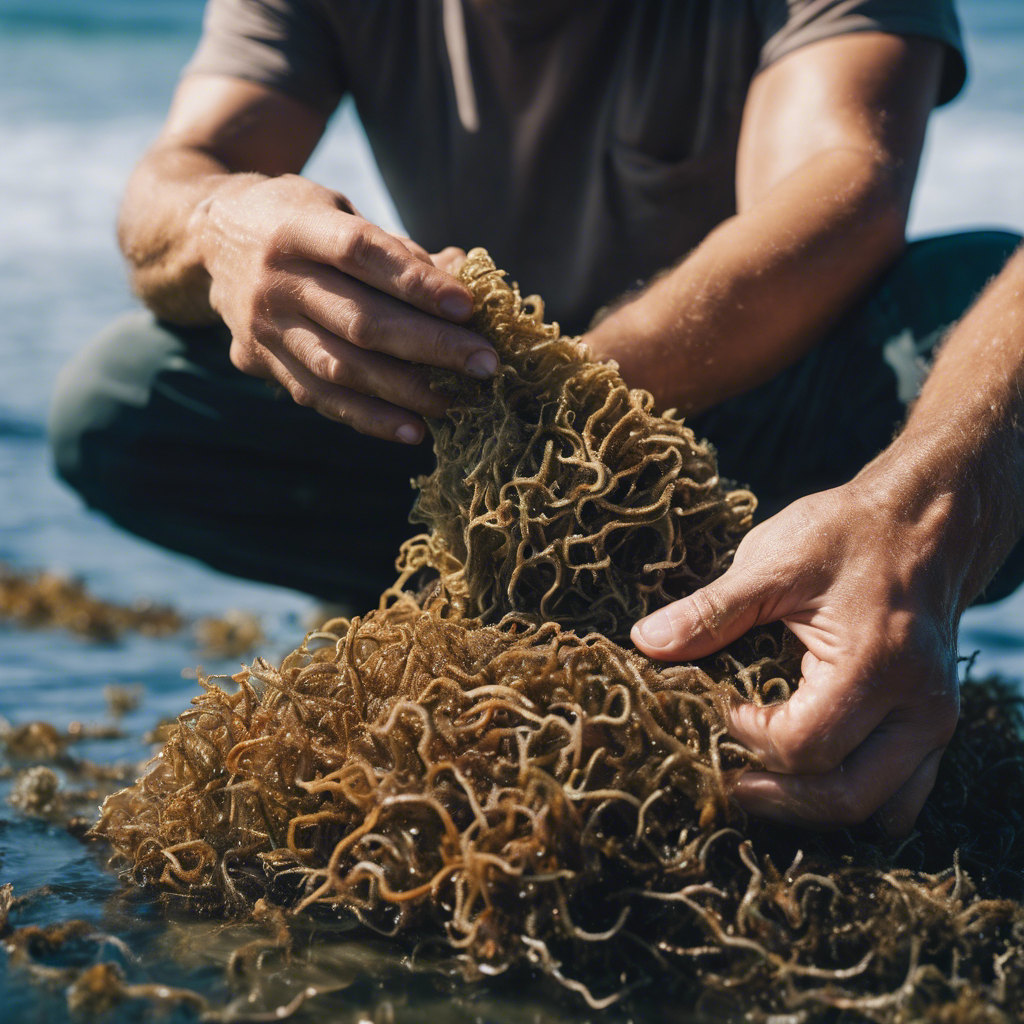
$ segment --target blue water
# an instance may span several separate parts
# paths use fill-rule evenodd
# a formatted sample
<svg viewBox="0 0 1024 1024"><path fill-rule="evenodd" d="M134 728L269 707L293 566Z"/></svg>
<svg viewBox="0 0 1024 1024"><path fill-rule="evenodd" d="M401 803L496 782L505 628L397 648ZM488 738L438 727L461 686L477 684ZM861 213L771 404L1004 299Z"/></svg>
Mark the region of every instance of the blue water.
<svg viewBox="0 0 1024 1024"><path fill-rule="evenodd" d="M96 593L122 602L144 597L174 605L192 617L241 607L261 614L268 637L261 652L272 656L294 647L313 608L310 600L286 591L234 580L126 536L86 510L50 475L43 431L48 398L57 370L73 351L117 314L133 307L112 235L115 213L124 178L159 126L177 74L197 40L202 4L193 0L0 0L0 461L0 560L22 567L50 567L81 576ZM1020 0L966 0L961 4L973 73L966 95L934 117L910 225L914 235L982 224L1024 229L1024 3ZM134 734L185 706L196 685L180 673L201 658L189 633L167 639L128 638L116 645L90 645L60 633L27 633L0 627L0 715L15 723L44 717L58 724L104 718L103 685L139 682L146 699L124 722ZM102 901L118 888L94 855L57 828L29 821L0 802L0 882L12 881L19 892L58 882L25 919L110 916ZM366 215L393 229L399 225L350 109L338 115L307 173L346 192ZM1024 593L995 607L967 614L962 635L963 651L979 650L978 671L998 670L1024 680ZM0 1019L7 1020L61 1019L63 997L41 994L20 976L0 974ZM139 740L91 745L97 759L139 758L147 752ZM208 670L232 670L237 662L206 662ZM193 967L190 982L201 983L204 968Z"/></svg>

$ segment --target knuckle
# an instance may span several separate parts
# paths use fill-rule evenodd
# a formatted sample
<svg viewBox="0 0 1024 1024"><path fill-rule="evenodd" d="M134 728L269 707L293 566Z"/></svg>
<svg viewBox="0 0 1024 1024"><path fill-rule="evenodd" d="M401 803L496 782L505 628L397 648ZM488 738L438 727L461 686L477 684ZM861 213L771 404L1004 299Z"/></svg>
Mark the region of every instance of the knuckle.
<svg viewBox="0 0 1024 1024"><path fill-rule="evenodd" d="M801 729L787 734L779 738L773 737L773 746L778 761L785 772L792 774L823 775L836 767L836 763L820 735Z"/></svg>
<svg viewBox="0 0 1024 1024"><path fill-rule="evenodd" d="M330 409L329 414L331 418L340 423L351 428L359 430L350 408L344 403L335 403Z"/></svg>
<svg viewBox="0 0 1024 1024"><path fill-rule="evenodd" d="M274 305L279 299L280 283L280 276L272 271L267 267L261 266L254 272L249 284L250 293L249 306L255 311L264 306Z"/></svg>
<svg viewBox="0 0 1024 1024"><path fill-rule="evenodd" d="M260 256L262 266L268 270L272 268L281 255L293 252L296 248L297 239L300 233L299 218L295 215L283 217L270 231L266 237Z"/></svg>
<svg viewBox="0 0 1024 1024"><path fill-rule="evenodd" d="M370 414L365 417L362 422L357 428L360 432L369 436L381 438L388 438L392 437L394 432L389 422L382 416Z"/></svg>
<svg viewBox="0 0 1024 1024"><path fill-rule="evenodd" d="M350 424L356 431L363 435L377 437L381 436L377 422L373 419L360 418L352 420Z"/></svg>
<svg viewBox="0 0 1024 1024"><path fill-rule="evenodd" d="M347 362L336 357L324 355L318 375L329 382L338 386L347 387L353 383L354 376Z"/></svg>
<svg viewBox="0 0 1024 1024"><path fill-rule="evenodd" d="M712 585L698 590L690 595L690 608L694 616L697 631L705 635L713 641L717 641L722 633L722 624L724 617L724 609L721 601Z"/></svg>
<svg viewBox="0 0 1024 1024"><path fill-rule="evenodd" d="M434 365L445 366L461 369L461 362L455 358L458 348L452 337L450 330L443 324L439 324L424 338L430 363Z"/></svg>
<svg viewBox="0 0 1024 1024"><path fill-rule="evenodd" d="M369 436L380 437L389 436L384 427L382 418L364 410L354 410L349 403L340 402L332 406L330 414L332 418L361 434Z"/></svg>
<svg viewBox="0 0 1024 1024"><path fill-rule="evenodd" d="M319 284L311 274L294 275L287 285L287 299L290 305L301 310L308 310L316 305L316 300L320 292Z"/></svg>
<svg viewBox="0 0 1024 1024"><path fill-rule="evenodd" d="M268 347L275 341L280 333L274 320L265 314L254 313L250 322L250 333L253 340L258 346Z"/></svg>
<svg viewBox="0 0 1024 1024"><path fill-rule="evenodd" d="M428 277L431 268L419 260L410 260L397 277L397 286L402 294L418 298L427 293L429 289Z"/></svg>
<svg viewBox="0 0 1024 1024"><path fill-rule="evenodd" d="M369 227L367 223L358 218L353 218L340 230L337 245L338 256L342 262L357 268L366 268L371 261L375 248Z"/></svg>
<svg viewBox="0 0 1024 1024"><path fill-rule="evenodd" d="M229 357L233 366L245 373L250 373L263 367L261 363L256 357L251 346L237 338L233 338L229 350Z"/></svg>
<svg viewBox="0 0 1024 1024"><path fill-rule="evenodd" d="M347 326L347 336L349 341L361 348L368 349L376 349L380 343L381 331L379 322L365 310L357 309L350 314Z"/></svg>
<svg viewBox="0 0 1024 1024"><path fill-rule="evenodd" d="M870 817L874 809L868 805L862 794L840 784L829 786L823 797L823 807L832 823L836 825L850 827L862 824Z"/></svg>

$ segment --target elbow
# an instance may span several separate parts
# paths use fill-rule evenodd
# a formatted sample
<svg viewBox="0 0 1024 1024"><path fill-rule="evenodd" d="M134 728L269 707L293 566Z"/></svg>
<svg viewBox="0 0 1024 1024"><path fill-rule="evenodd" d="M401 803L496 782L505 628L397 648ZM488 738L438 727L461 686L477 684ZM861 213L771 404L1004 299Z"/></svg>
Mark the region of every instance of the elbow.
<svg viewBox="0 0 1024 1024"><path fill-rule="evenodd" d="M875 159L871 161L853 187L858 191L854 201L850 206L864 258L871 263L871 270L881 272L901 255L906 245L906 229L913 181L907 182L906 170L901 166Z"/></svg>

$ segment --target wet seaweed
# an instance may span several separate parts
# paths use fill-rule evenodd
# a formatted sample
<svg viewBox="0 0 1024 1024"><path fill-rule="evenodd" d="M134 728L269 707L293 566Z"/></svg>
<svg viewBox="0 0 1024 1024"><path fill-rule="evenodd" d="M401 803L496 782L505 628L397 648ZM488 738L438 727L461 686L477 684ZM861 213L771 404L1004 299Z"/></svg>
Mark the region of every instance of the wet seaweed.
<svg viewBox="0 0 1024 1024"><path fill-rule="evenodd" d="M533 968L597 1009L640 999L650 978L672 979L675 995L716 1014L751 1020L1012 1021L1024 1002L1024 910L1021 903L1024 767L1020 705L996 680L965 685L964 714L916 837L896 849L873 841L868 831L818 837L747 822L730 801L731 783L754 759L726 734L728 700L783 701L798 682L800 645L782 628L760 629L717 657L696 665L658 666L618 643L634 618L724 572L754 510L753 496L719 480L713 452L672 415L654 416L649 395L625 388L613 365L593 363L583 347L544 323L540 299L522 300L480 249L460 271L477 299L472 326L491 339L504 361L497 378L481 386L437 375L456 401L447 417L432 424L439 468L421 481L416 516L432 530L402 548L398 581L366 616L328 621L276 666L262 658L229 679L199 675L201 690L139 782L105 800L95 834L109 840L132 878L195 910L243 916L260 906L282 908L289 922L355 920L398 941L437 944L470 979Z"/></svg>
<svg viewBox="0 0 1024 1024"><path fill-rule="evenodd" d="M126 631L136 631L145 635L164 636L179 631L184 621L173 609L143 601L127 606L105 601L90 594L81 581L49 572L19 572L11 567L0 564L0 619L12 620L24 628L62 628L88 639L107 642L115 640Z"/></svg>
<svg viewBox="0 0 1024 1024"><path fill-rule="evenodd" d="M62 826L77 836L82 836L93 826L96 804L131 780L138 772L138 763L103 763L75 755L71 752L75 744L85 740L111 740L124 738L124 731L117 725L73 722L63 731L47 721L34 721L15 726L0 717L0 779L14 779L6 801L29 817L41 818ZM126 695L137 696L133 691L110 687L107 695L111 713L114 717Z"/></svg>
<svg viewBox="0 0 1024 1024"><path fill-rule="evenodd" d="M460 270L462 279L475 293L475 310L467 326L490 340L503 359L496 378L480 386L438 371L436 385L457 397L447 416L431 423L438 468L418 481L419 495L412 518L432 531L425 553L443 550L445 559L437 563L449 591L465 601L464 613L491 622L512 611L533 622L555 621L582 635L592 631L622 641L631 624L650 610L710 582L726 568L743 534L750 528L756 500L749 491L723 486L711 446L699 440L672 410L655 416L651 394L626 387L613 362L596 363L578 340L561 336L557 324L543 323L543 302L537 295L522 299L482 250L475 250Z"/></svg>
<svg viewBox="0 0 1024 1024"><path fill-rule="evenodd" d="M136 632L144 636L163 637L178 633L186 626L186 619L172 607L143 600L127 605L106 601L90 593L83 582L54 572L24 572L0 563L0 622L7 620L27 629L63 629L90 641L104 643L116 642L127 632ZM203 617L194 623L192 629L195 640L205 657L235 657L252 651L264 638L259 618L251 613L232 609L220 616Z"/></svg>

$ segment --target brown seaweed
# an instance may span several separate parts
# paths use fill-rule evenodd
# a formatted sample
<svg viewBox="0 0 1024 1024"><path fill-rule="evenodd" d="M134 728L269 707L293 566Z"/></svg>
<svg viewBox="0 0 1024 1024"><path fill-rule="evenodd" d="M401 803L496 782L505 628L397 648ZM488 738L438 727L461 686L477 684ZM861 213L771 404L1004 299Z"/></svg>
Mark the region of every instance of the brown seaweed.
<svg viewBox="0 0 1024 1024"><path fill-rule="evenodd" d="M419 495L412 518L431 528L427 553L442 549L445 586L466 601L465 613L491 622L512 611L534 622L554 621L583 635L591 630L622 641L632 623L652 609L709 583L726 568L743 534L750 528L755 502L751 492L722 486L713 452L672 411L655 416L650 393L627 388L613 363L595 363L577 339L561 337L557 325L543 323L543 303L537 295L523 300L482 250L475 250L462 267L461 278L475 292L475 310L468 326L490 340L503 359L496 378L482 385L467 384L438 373L440 386L458 396L447 416L431 424L438 468L418 481Z"/></svg>
<svg viewBox="0 0 1024 1024"><path fill-rule="evenodd" d="M127 605L106 601L90 593L82 581L51 572L23 572L0 563L0 622L6 620L28 629L58 628L95 642L114 642L130 631L153 637L169 636L179 632L186 624L185 619L171 607L143 600ZM248 612L232 609L222 615L201 618L192 625L195 641L205 655L212 657L235 657L253 650L264 637L258 617Z"/></svg>
<svg viewBox="0 0 1024 1024"><path fill-rule="evenodd" d="M284 908L294 923L350 917L389 936L441 943L472 977L531 966L602 1009L653 977L674 977L677 997L751 1020L1011 1020L1024 1000L1024 912L1020 906L1022 730L1019 706L993 681L966 687L964 705L974 716L954 739L920 835L896 851L848 834L823 839L746 822L729 801L730 783L753 759L725 733L725 701L785 699L796 684L800 650L783 629L759 630L705 665L660 666L618 644L636 617L724 571L754 511L752 495L721 485L712 452L673 415L654 416L649 396L626 388L612 365L592 363L583 347L543 322L539 299L522 300L479 249L460 271L477 298L472 326L491 339L504 361L498 377L482 386L438 376L456 403L433 429L439 469L421 481L417 515L432 531L407 543L399 560L400 578L366 617L328 621L276 667L261 658L227 682L200 675L202 689L142 779L106 801L95 833L109 840L135 880L208 911L245 915L262 900ZM992 756L998 760L1004 807L969 772ZM968 830L994 826L1000 812L1013 820L995 847Z"/></svg>
<svg viewBox="0 0 1024 1024"><path fill-rule="evenodd" d="M10 619L27 628L62 628L89 639L101 641L113 641L125 631L134 631L153 636L164 636L178 631L183 624L179 614L169 607L142 602L127 606L105 601L90 594L80 581L49 572L25 573L0 564L0 619Z"/></svg>

